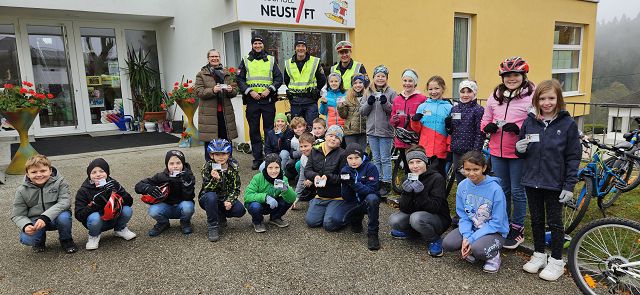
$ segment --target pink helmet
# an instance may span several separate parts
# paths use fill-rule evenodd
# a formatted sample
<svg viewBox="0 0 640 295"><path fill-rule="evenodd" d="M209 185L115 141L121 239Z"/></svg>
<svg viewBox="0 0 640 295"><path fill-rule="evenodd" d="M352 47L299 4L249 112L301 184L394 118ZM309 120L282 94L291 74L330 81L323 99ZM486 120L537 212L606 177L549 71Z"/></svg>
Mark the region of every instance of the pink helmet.
<svg viewBox="0 0 640 295"><path fill-rule="evenodd" d="M525 74L529 72L529 66L525 60L519 57L506 58L500 65L499 68L499 75L501 76L507 73L515 72L516 73Z"/></svg>

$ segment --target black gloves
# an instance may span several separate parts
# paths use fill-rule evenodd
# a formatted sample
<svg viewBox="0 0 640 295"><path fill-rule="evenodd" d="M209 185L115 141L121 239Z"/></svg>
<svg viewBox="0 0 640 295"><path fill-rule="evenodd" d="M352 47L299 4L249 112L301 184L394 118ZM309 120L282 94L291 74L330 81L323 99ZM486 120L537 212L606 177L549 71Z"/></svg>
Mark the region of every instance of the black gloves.
<svg viewBox="0 0 640 295"><path fill-rule="evenodd" d="M506 132L510 132L515 134L519 134L520 129L519 128L515 123L507 123L501 128Z"/></svg>
<svg viewBox="0 0 640 295"><path fill-rule="evenodd" d="M416 121L420 121L423 118L424 114L420 113L416 113L412 118L412 120Z"/></svg>
<svg viewBox="0 0 640 295"><path fill-rule="evenodd" d="M376 99L374 95L370 95L367 100L367 102L369 105L373 105L374 104Z"/></svg>
<svg viewBox="0 0 640 295"><path fill-rule="evenodd" d="M161 191L159 187L151 185L149 185L146 190L146 194L147 194L157 199L159 199L163 197L162 191Z"/></svg>
<svg viewBox="0 0 640 295"><path fill-rule="evenodd" d="M381 105L383 105L387 103L387 97L383 94L381 95L379 100Z"/></svg>
<svg viewBox="0 0 640 295"><path fill-rule="evenodd" d="M484 127L483 131L488 134L492 134L497 132L499 128L496 123L491 122Z"/></svg>
<svg viewBox="0 0 640 295"><path fill-rule="evenodd" d="M113 191L120 191L121 187L122 186L115 181L113 180L108 182L103 186L103 189L110 192Z"/></svg>
<svg viewBox="0 0 640 295"><path fill-rule="evenodd" d="M452 128L452 117L448 116L447 118L446 116L444 123L445 121L445 128L448 134L452 134L453 129Z"/></svg>

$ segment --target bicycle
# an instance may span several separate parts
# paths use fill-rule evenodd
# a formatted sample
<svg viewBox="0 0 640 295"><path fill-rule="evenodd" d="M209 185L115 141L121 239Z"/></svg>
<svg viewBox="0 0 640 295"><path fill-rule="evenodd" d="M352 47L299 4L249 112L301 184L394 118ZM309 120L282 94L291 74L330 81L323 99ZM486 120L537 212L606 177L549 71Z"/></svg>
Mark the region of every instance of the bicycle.
<svg viewBox="0 0 640 295"><path fill-rule="evenodd" d="M568 268L577 287L585 294L640 294L640 223L626 219L614 218L605 218L591 222L583 227L572 239L568 251Z"/></svg>
<svg viewBox="0 0 640 295"><path fill-rule="evenodd" d="M613 194L609 194L606 196L612 196L609 198L604 198L602 204L604 208L609 208L623 193L635 189L640 183L640 162L632 160L623 161L615 158L609 158L604 162L616 169L621 170L624 182L617 182ZM626 141L624 141L615 145L616 148L620 148L633 155L637 155L640 150L640 141L638 140L640 136L640 130L637 129L623 135ZM640 117L635 120L640 122Z"/></svg>
<svg viewBox="0 0 640 295"><path fill-rule="evenodd" d="M404 162L400 158L400 150L394 146L391 153L391 159L393 164L392 171L392 191L399 195L402 191L402 184L405 178L406 171L404 166Z"/></svg>

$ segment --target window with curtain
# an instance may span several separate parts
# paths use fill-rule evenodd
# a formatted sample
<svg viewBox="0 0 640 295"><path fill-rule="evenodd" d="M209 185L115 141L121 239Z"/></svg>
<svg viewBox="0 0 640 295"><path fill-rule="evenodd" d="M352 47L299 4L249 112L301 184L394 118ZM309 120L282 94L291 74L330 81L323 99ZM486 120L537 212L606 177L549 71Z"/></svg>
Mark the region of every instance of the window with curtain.
<svg viewBox="0 0 640 295"><path fill-rule="evenodd" d="M226 64L223 66L232 67L237 67L240 63L242 56L240 49L240 37L239 30L233 30L235 31L225 32L224 35L224 52L226 59Z"/></svg>
<svg viewBox="0 0 640 295"><path fill-rule="evenodd" d="M554 34L554 42L552 64L552 77L560 82L563 88L564 94L577 94L579 91L579 82L582 44L582 31L583 27L578 25L572 25L556 24Z"/></svg>
<svg viewBox="0 0 640 295"><path fill-rule="evenodd" d="M460 83L462 81L469 78L469 54L470 46L469 42L470 26L470 17L466 16L456 16L454 19L453 66L452 97L459 98L459 94L457 90Z"/></svg>

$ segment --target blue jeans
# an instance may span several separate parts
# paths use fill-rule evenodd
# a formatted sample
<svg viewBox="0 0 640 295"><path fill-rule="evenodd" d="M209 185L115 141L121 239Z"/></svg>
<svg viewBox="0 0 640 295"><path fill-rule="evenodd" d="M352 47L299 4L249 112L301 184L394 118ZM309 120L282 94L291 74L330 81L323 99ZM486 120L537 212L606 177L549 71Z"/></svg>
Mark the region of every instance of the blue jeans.
<svg viewBox="0 0 640 295"><path fill-rule="evenodd" d="M292 204L288 203L282 198L276 198L278 206L273 209L272 210L267 203L251 202L247 205L247 210L252 217L252 224L258 224L262 223L264 219L263 215L270 215L270 220L281 219L284 214L285 214Z"/></svg>
<svg viewBox="0 0 640 295"><path fill-rule="evenodd" d="M25 245L30 246L40 244L44 244L46 241L46 231L57 230L59 235L59 240L62 241L67 240L71 240L72 236L71 232L72 224L71 211L62 211L55 220L51 220L50 224L44 228L36 232L32 235L29 235L23 232L20 233L20 242ZM36 222L38 218L34 217L35 218L31 218L32 224Z"/></svg>
<svg viewBox="0 0 640 295"><path fill-rule="evenodd" d="M521 226L523 226L526 215L527 200L524 188L521 183L523 164L524 159L514 159L491 156L492 169L496 176L501 179L501 185L506 197L507 213L511 223Z"/></svg>
<svg viewBox="0 0 640 295"><path fill-rule="evenodd" d="M351 215L352 222L357 223L361 223L365 213L368 215L368 224L367 228L369 234L377 234L379 230L379 215L380 197L376 194L368 194L366 198L359 203L355 203L355 208L352 210Z"/></svg>
<svg viewBox="0 0 640 295"><path fill-rule="evenodd" d="M237 199L232 202L232 206L230 210L226 210L224 206L224 198L220 199L215 192L206 192L199 200L199 204L201 208L205 210L207 215L207 221L208 225L213 226L218 226L219 221L226 220L227 217L242 217L246 212L245 208L242 205Z"/></svg>
<svg viewBox="0 0 640 295"><path fill-rule="evenodd" d="M369 145L371 149L374 164L380 173L380 179L382 182L391 183L392 172L391 151L393 144L393 138L382 137L374 136L368 136Z"/></svg>
<svg viewBox="0 0 640 295"><path fill-rule="evenodd" d="M108 221L103 221L100 216L99 212L95 212L89 215L87 219L86 226L89 231L89 235L94 237L99 235L103 232L112 229L119 231L125 228L132 216L132 208L128 206L123 206L121 211L121 215L116 219Z"/></svg>
<svg viewBox="0 0 640 295"><path fill-rule="evenodd" d="M285 150L281 150L279 154L281 161L281 169L284 169L290 159L290 155L289 151ZM260 165L259 167L259 171L262 171L265 167L265 163L264 160Z"/></svg>
<svg viewBox="0 0 640 295"><path fill-rule="evenodd" d="M345 226L350 221L348 218L349 213L359 204L354 202L351 203L340 200L322 200L318 198L314 198L309 202L309 206L305 218L307 225L312 228L323 226L324 229L329 232L338 230Z"/></svg>
<svg viewBox="0 0 640 295"><path fill-rule="evenodd" d="M159 223L169 223L169 219L180 219L181 222L190 222L192 216L195 210L195 206L193 201L183 201L177 204L173 204L160 203L151 205L148 210L148 214Z"/></svg>

